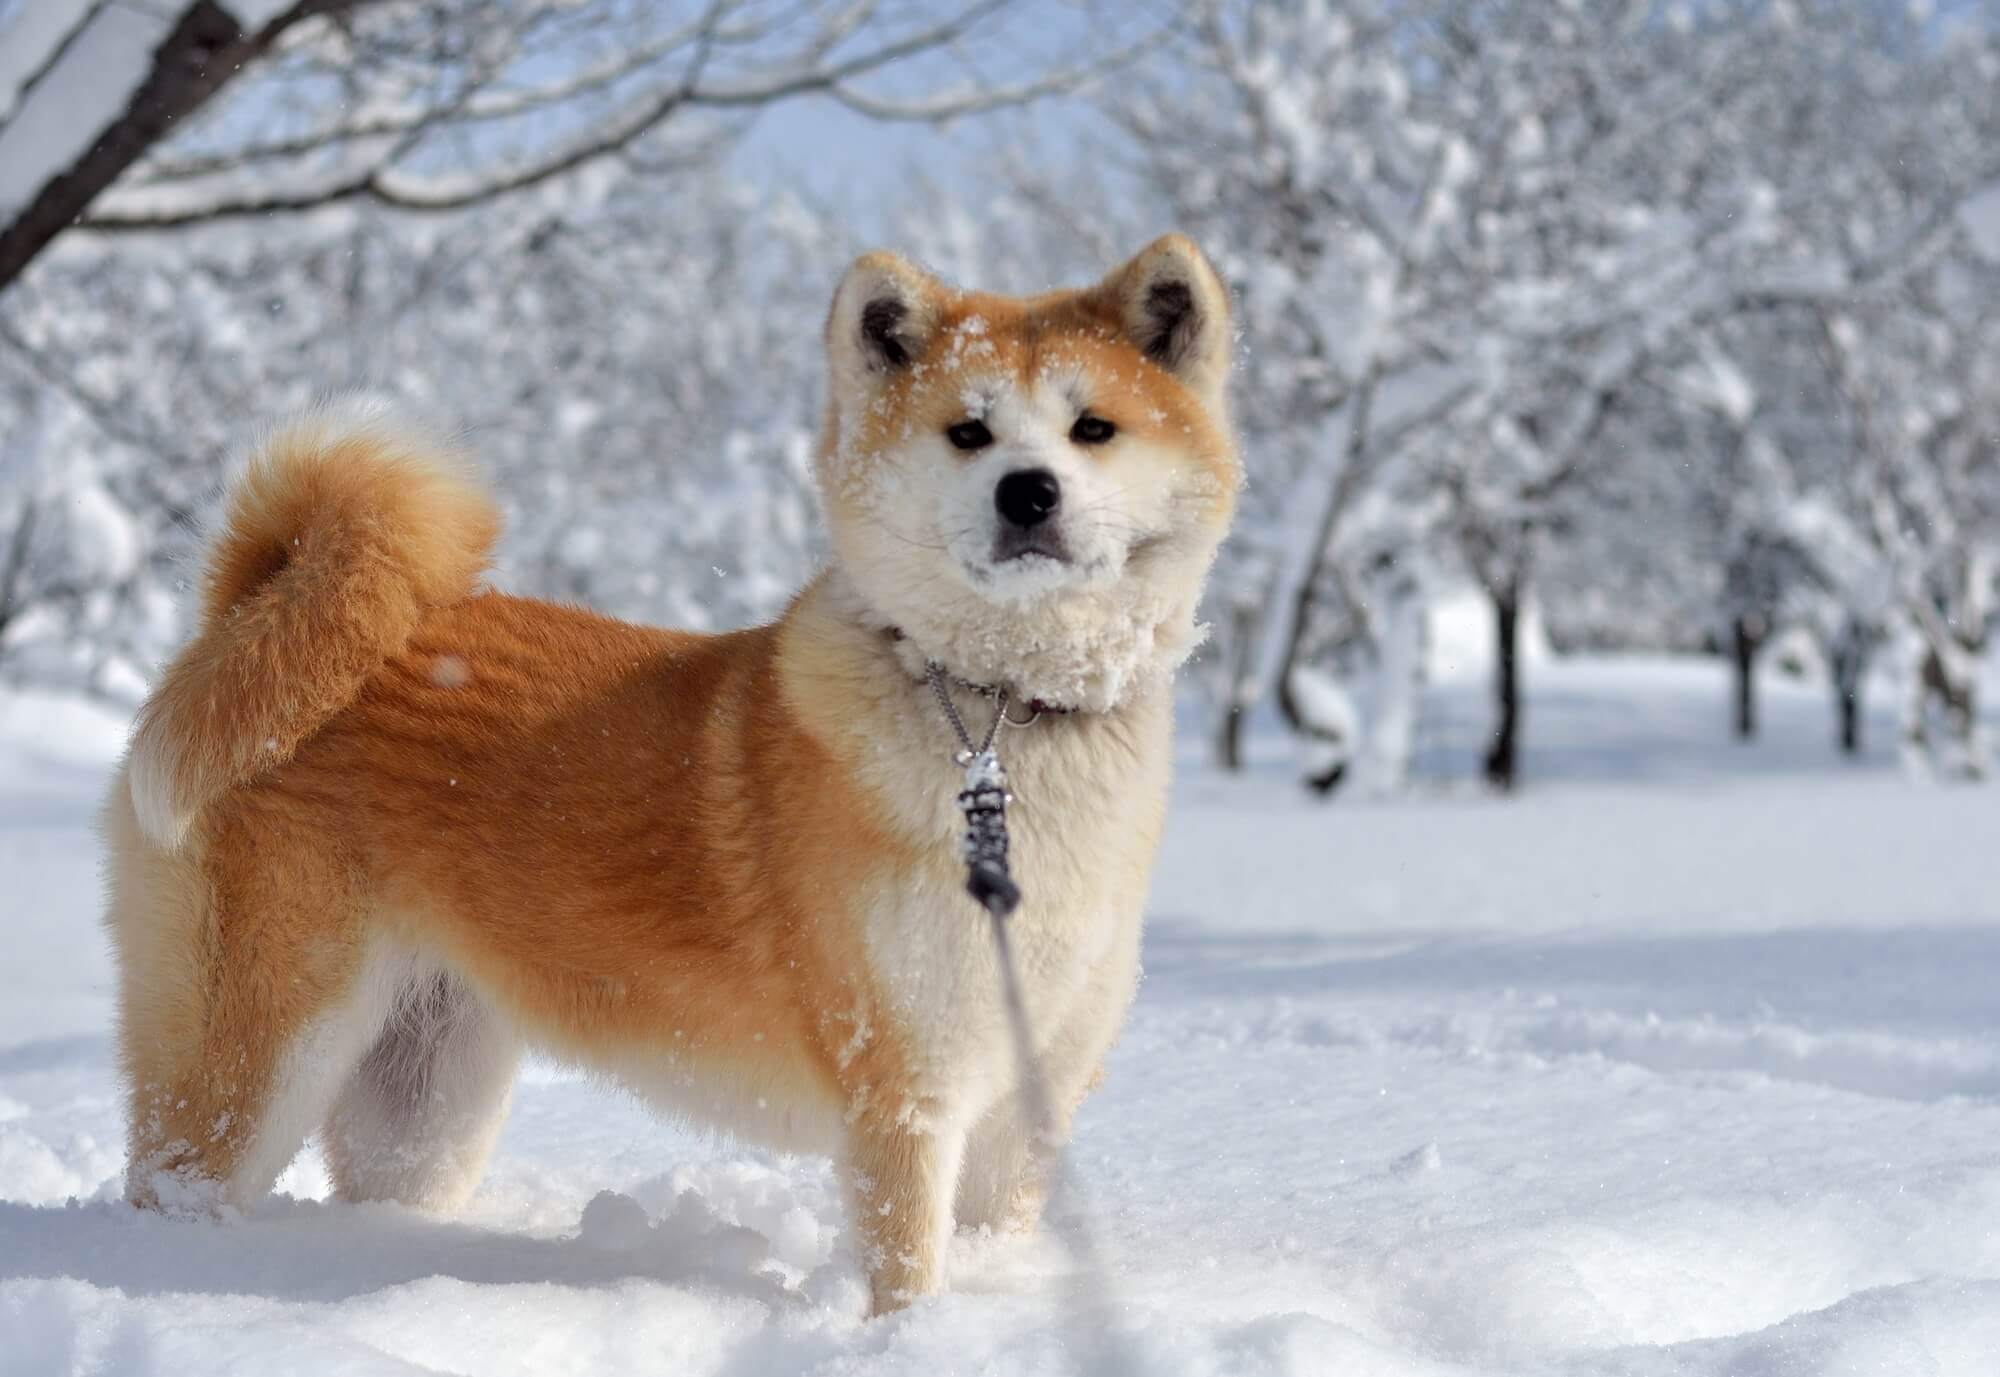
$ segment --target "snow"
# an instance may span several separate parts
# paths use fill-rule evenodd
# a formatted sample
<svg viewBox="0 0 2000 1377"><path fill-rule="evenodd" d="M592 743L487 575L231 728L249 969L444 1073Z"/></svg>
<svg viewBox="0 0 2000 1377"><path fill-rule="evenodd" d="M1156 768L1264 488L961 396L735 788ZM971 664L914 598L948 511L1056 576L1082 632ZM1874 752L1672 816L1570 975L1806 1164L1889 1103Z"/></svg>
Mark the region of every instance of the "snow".
<svg viewBox="0 0 2000 1377"><path fill-rule="evenodd" d="M1439 593L1426 608L1427 625L1425 675L1432 680L1459 683L1485 682L1491 675L1498 639L1492 600L1473 588L1461 587ZM1528 674L1549 662L1550 653L1539 608L1532 600L1523 607L1517 629L1517 657Z"/></svg>
<svg viewBox="0 0 2000 1377"><path fill-rule="evenodd" d="M114 584L133 577L140 570L145 553L143 535L136 521L101 484L86 479L77 482L66 496L64 515L73 525L71 547L83 554L88 574L103 583Z"/></svg>
<svg viewBox="0 0 2000 1377"><path fill-rule="evenodd" d="M246 31L258 31L291 8L293 0L228 0L224 6Z"/></svg>
<svg viewBox="0 0 2000 1377"><path fill-rule="evenodd" d="M1977 250L1988 259L2000 259L2000 181L1982 189L1966 200L1960 208L1960 219Z"/></svg>
<svg viewBox="0 0 2000 1377"><path fill-rule="evenodd" d="M1315 734L1337 742L1352 742L1358 727L1357 714L1350 696L1337 679L1314 666L1299 666L1292 671L1290 687L1302 718Z"/></svg>
<svg viewBox="0 0 2000 1377"><path fill-rule="evenodd" d="M1125 1373L1219 1374L1986 1374L2000 1340L2000 903L1989 858L2000 794L1914 785L1893 772L1885 705L1860 763L1831 757L1826 685L1774 676L1763 683L1765 739L1746 748L1726 739L1727 675L1718 663L1550 659L1530 672L1524 794L1504 801L1459 785L1485 719L1477 673L1430 687L1411 790L1391 799L1308 802L1275 734L1254 734L1248 774L1213 774L1189 731L1149 917L1145 981L1129 1027L1080 1123L1072 1161L1088 1223L1111 1267L1109 1300L1092 1301L1058 1240L957 1239L949 1292L881 1322L862 1321L864 1287L827 1162L768 1154L673 1125L559 1066L529 1066L492 1171L461 1218L325 1202L325 1171L309 1150L266 1206L231 1226L165 1221L115 1202L120 1134L90 819L122 729L116 716L60 698L0 697L0 859L10 880L0 1018L0 1364L9 1373L1065 1373L1106 1370L1066 1315L1115 1319Z"/></svg>

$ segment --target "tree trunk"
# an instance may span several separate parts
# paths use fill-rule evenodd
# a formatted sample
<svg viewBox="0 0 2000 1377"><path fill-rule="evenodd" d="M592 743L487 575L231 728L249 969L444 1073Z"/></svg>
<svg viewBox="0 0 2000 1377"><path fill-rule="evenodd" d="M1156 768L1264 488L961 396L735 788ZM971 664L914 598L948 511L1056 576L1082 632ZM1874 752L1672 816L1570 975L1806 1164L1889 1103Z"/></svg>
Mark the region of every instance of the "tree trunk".
<svg viewBox="0 0 2000 1377"><path fill-rule="evenodd" d="M1240 704L1232 702L1224 708L1217 737L1217 761L1222 769L1229 772L1240 772L1243 767L1242 737L1245 712Z"/></svg>
<svg viewBox="0 0 2000 1377"><path fill-rule="evenodd" d="M1955 765L1960 775L1967 779L1984 779L1989 771L1988 748L1978 711L1978 669L1975 661L1969 675L1955 682L1953 694L1948 702L1947 721L1953 732L1957 754Z"/></svg>
<svg viewBox="0 0 2000 1377"><path fill-rule="evenodd" d="M1835 636L1829 649L1830 668L1838 718L1838 744L1844 755L1859 755L1862 745L1862 683L1869 654L1868 636L1863 629L1850 623Z"/></svg>
<svg viewBox="0 0 2000 1377"><path fill-rule="evenodd" d="M1958 675L1939 662L1944 671L1944 688L1940 696L1944 702L1944 723L1952 735L1952 770L1963 779L1986 779L1986 742L1980 727L1980 667L1972 654L1964 654Z"/></svg>
<svg viewBox="0 0 2000 1377"><path fill-rule="evenodd" d="M1300 580L1294 588L1285 644L1275 684L1278 706L1287 724L1296 731L1305 731L1305 718L1293 690L1292 675L1304 660L1305 640L1318 592L1319 583L1330 562L1334 532L1360 485L1368 448L1370 418L1381 369L1379 358L1371 364L1351 399L1342 467L1330 488L1316 525Z"/></svg>
<svg viewBox="0 0 2000 1377"><path fill-rule="evenodd" d="M1421 583L1413 578L1372 592L1378 648L1375 706L1360 752L1360 775L1367 786L1377 792L1402 792L1409 778L1422 712L1427 673L1428 605Z"/></svg>
<svg viewBox="0 0 2000 1377"><path fill-rule="evenodd" d="M1740 613L1732 623L1732 657L1735 690L1734 732L1739 740L1749 740L1756 735L1758 725L1754 673L1756 659L1764 638L1760 618Z"/></svg>
<svg viewBox="0 0 2000 1377"><path fill-rule="evenodd" d="M26 564L38 514L38 502L32 497L24 502L9 544L4 566L0 566L0 636L4 633L22 607L20 589L25 577Z"/></svg>
<svg viewBox="0 0 2000 1377"><path fill-rule="evenodd" d="M1496 616L1495 690L1497 718L1492 740L1484 760L1484 772L1489 785L1509 793L1517 786L1517 753L1521 714L1519 672L1519 639L1520 583L1514 579L1492 591Z"/></svg>
<svg viewBox="0 0 2000 1377"><path fill-rule="evenodd" d="M1332 794L1346 777L1348 767L1346 761L1340 761L1317 772L1309 773L1305 778L1306 787L1314 793L1323 797Z"/></svg>
<svg viewBox="0 0 2000 1377"><path fill-rule="evenodd" d="M1914 764L1927 764L1952 777L1976 779L1985 777L1987 748L1978 713L1977 693L1980 647L1953 643L1941 654L1936 646L1927 647L1915 681L1905 732L1905 746ZM1933 740L1930 728L1931 706L1935 702L1944 740Z"/></svg>
<svg viewBox="0 0 2000 1377"><path fill-rule="evenodd" d="M1259 643L1258 633L1264 621L1264 609L1252 604L1238 603L1232 607L1230 621L1229 663L1226 669L1225 701L1218 726L1216 746L1218 764L1226 771L1238 773L1244 766L1244 734L1250 709L1254 704Z"/></svg>

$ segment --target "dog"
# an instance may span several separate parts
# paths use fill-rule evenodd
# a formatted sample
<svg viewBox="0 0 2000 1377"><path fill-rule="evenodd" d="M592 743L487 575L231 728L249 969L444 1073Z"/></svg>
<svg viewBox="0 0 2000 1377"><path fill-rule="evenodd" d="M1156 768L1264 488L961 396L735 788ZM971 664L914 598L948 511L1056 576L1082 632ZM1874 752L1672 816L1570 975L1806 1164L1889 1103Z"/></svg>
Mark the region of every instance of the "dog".
<svg viewBox="0 0 2000 1377"><path fill-rule="evenodd" d="M144 706L104 814L122 1068L129 1094L128 1199L143 1207L225 1214L258 1200L316 1129L339 1197L451 1210L474 1188L500 1128L523 1046L611 1076L662 1108L784 1150L829 1153L842 1167L875 1313L936 1290L953 1226L1032 1229L1056 1148L1024 1120L993 937L966 889L955 743L929 673L976 731L1004 687L1015 706L999 748L1013 784L1012 864L1025 898L1010 920L1036 1051L1065 1134L1135 996L1142 910L1168 795L1172 675L1198 640L1197 603L1241 484L1226 395L1233 343L1226 290L1194 244L1168 235L1093 286L1018 299L956 290L890 253L862 256L842 278L826 324L827 398L815 462L832 558L775 623L714 636L640 626L481 588L499 517L451 445L362 406L322 407L269 431L236 476L204 565L199 624Z"/></svg>

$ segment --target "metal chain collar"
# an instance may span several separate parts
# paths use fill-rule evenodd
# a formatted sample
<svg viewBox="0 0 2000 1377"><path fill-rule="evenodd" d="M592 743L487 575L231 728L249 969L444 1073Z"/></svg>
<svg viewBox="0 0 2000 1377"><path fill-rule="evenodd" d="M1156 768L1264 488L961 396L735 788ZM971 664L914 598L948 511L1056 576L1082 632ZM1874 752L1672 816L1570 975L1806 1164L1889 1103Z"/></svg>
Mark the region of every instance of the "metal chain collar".
<svg viewBox="0 0 2000 1377"><path fill-rule="evenodd" d="M969 757L983 754L991 750L1003 722L1007 721L1008 691L1003 687L992 691L996 701L996 714L981 745L974 747L970 734L949 692L943 667L937 661L926 661L926 676L932 690L965 755Z"/></svg>

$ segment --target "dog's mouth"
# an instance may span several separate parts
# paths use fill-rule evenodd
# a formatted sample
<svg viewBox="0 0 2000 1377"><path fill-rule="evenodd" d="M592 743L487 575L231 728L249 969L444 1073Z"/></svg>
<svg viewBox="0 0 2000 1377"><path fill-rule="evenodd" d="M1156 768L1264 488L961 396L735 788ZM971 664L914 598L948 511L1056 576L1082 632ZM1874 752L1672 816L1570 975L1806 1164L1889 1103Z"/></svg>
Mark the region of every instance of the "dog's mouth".
<svg viewBox="0 0 2000 1377"><path fill-rule="evenodd" d="M1070 585L1095 573L1095 566L1081 564L1072 548L1058 534L1038 528L1029 530L1007 529L997 534L984 559L974 558L963 562L973 583L993 595L1013 599L1032 592L1050 592Z"/></svg>
<svg viewBox="0 0 2000 1377"><path fill-rule="evenodd" d="M1025 529L1014 527L1003 528L996 537L990 558L993 565L998 566L1020 561L1047 560L1059 565L1070 565L1073 557L1059 532L1044 525Z"/></svg>
<svg viewBox="0 0 2000 1377"><path fill-rule="evenodd" d="M1138 548L1118 554L1075 545L1054 523L1030 528L1004 527L993 534L990 546L958 552L958 563L971 583L987 592L1010 600L1033 593L1046 593L1083 586L1098 586L1118 577ZM1150 539L1141 543L1150 548L1159 543Z"/></svg>

